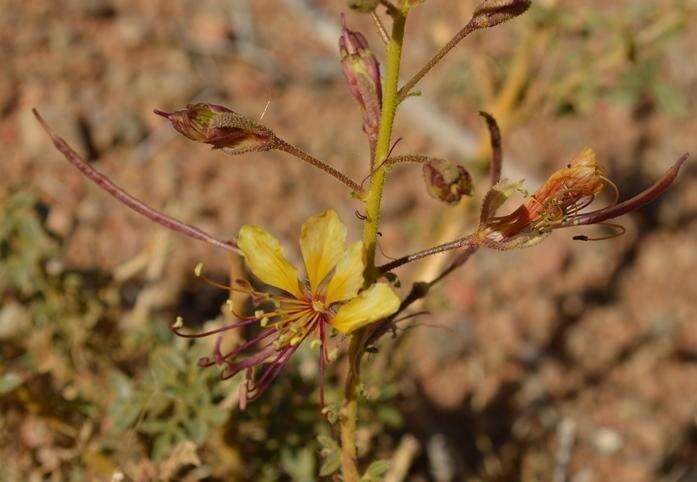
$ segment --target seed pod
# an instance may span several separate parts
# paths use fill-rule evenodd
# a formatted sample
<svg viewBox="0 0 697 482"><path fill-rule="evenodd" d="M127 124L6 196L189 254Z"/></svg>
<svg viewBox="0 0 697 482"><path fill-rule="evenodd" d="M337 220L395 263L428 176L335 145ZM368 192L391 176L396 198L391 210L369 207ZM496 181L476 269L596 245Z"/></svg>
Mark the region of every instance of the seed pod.
<svg viewBox="0 0 697 482"><path fill-rule="evenodd" d="M277 139L270 129L225 107L215 104L200 103L188 105L186 109L179 110L171 113L155 110L155 113L168 119L177 131L191 140L212 145L216 149L223 149L226 153L235 155L250 152L266 151L274 149L277 144Z"/></svg>
<svg viewBox="0 0 697 482"><path fill-rule="evenodd" d="M350 30L346 25L345 19L342 15L342 34L339 40L339 47L343 72L351 92L363 109L364 113L364 122L363 129L370 136L376 136L379 127L382 104L382 89L379 62L370 49L366 39L360 32Z"/></svg>
<svg viewBox="0 0 697 482"><path fill-rule="evenodd" d="M471 176L465 168L459 164L448 160L436 158L432 158L423 164L423 173L426 186L428 192L433 198L449 204L457 204L463 196L467 196L471 195L473 189Z"/></svg>
<svg viewBox="0 0 697 482"><path fill-rule="evenodd" d="M489 28L512 19L522 14L530 8L531 4L531 0L484 0L474 11L472 19L470 23L477 28Z"/></svg>
<svg viewBox="0 0 697 482"><path fill-rule="evenodd" d="M379 4L379 0L348 0L348 5L350 9L358 11L362 13L370 13L374 11Z"/></svg>

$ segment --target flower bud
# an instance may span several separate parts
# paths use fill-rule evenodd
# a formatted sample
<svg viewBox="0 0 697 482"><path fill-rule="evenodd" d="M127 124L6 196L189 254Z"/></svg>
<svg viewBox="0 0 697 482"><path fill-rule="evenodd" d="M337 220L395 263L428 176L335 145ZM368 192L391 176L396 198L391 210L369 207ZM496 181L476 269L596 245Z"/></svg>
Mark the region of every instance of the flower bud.
<svg viewBox="0 0 697 482"><path fill-rule="evenodd" d="M342 14L342 34L339 41L342 68L350 90L352 94L364 110L364 131L370 135L376 135L379 127L382 104L382 89L379 63L369 48L367 41L361 33L352 31L347 28L344 16Z"/></svg>
<svg viewBox="0 0 697 482"><path fill-rule="evenodd" d="M467 196L471 195L473 186L471 177L467 170L459 164L445 159L432 158L423 164L423 173L428 193L435 199L450 204L457 204L463 196Z"/></svg>
<svg viewBox="0 0 697 482"><path fill-rule="evenodd" d="M271 150L276 147L277 139L271 130L225 107L215 104L200 103L196 104L189 104L186 109L176 111L171 113L155 110L155 113L168 119L177 131L193 141L210 144L216 149L222 149L229 154L239 154L250 152Z"/></svg>
<svg viewBox="0 0 697 482"><path fill-rule="evenodd" d="M484 0L474 11L472 19L470 23L478 28L489 28L512 19L522 14L530 8L531 4L531 0Z"/></svg>
<svg viewBox="0 0 697 482"><path fill-rule="evenodd" d="M358 11L362 13L370 13L374 11L379 4L379 0L348 0L348 5L350 9Z"/></svg>

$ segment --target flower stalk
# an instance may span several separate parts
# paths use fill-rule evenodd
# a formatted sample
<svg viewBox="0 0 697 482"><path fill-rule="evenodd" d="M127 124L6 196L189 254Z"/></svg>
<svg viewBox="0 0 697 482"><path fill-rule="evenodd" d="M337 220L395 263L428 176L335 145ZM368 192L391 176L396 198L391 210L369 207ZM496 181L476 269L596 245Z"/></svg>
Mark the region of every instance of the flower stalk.
<svg viewBox="0 0 697 482"><path fill-rule="evenodd" d="M363 188L356 182L340 171L309 154L298 147L279 138L276 138L276 149L283 151L320 169L333 177L350 189L359 197L363 195Z"/></svg>
<svg viewBox="0 0 697 482"><path fill-rule="evenodd" d="M393 20L391 37L387 46L387 68L385 80L379 133L372 165L373 173L369 190L365 199L366 215L363 238L366 286L374 283L380 275L375 266L375 256L383 191L388 169L384 162L389 156L390 147L395 116L398 103L398 85L407 14L408 8L403 11L391 12ZM349 350L349 368L345 384L344 397L340 418L342 471L345 482L357 482L361 479L357 464L356 438L357 414L357 387L360 377L359 372L360 360L363 354L366 341L370 333L370 326L359 331L352 337Z"/></svg>
<svg viewBox="0 0 697 482"><path fill-rule="evenodd" d="M531 0L485 0L476 8L470 21L444 46L428 61L426 65L411 78L399 92L398 102L400 102L410 95L413 89L440 61L464 39L474 32L480 29L489 28L514 18L527 11L531 4Z"/></svg>

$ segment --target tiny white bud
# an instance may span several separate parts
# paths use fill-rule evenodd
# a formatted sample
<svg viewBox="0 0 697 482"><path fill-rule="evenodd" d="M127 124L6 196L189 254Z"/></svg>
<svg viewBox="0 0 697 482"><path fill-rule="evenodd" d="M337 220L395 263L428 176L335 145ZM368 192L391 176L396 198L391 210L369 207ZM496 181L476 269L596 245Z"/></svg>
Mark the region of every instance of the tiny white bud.
<svg viewBox="0 0 697 482"><path fill-rule="evenodd" d="M194 273L196 277L200 277L202 274L204 266L203 263L200 262L195 266Z"/></svg>

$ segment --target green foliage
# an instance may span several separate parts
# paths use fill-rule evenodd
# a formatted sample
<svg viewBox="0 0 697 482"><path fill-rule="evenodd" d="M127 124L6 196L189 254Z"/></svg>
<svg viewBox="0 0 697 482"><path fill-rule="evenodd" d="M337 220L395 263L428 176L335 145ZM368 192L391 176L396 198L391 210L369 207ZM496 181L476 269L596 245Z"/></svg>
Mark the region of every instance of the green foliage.
<svg viewBox="0 0 697 482"><path fill-rule="evenodd" d="M196 361L205 353L200 347L193 347L183 340L175 339L167 346L158 347L149 354L148 372L136 383L119 371L111 372L111 386L116 399L108 411L117 430L125 430L129 428L151 437L153 441L152 455L154 459L160 460L167 456L174 446L189 439L199 445L204 442L213 428L222 426L227 419L230 406L229 400L234 396L239 380L220 383L216 369L201 370Z"/></svg>
<svg viewBox="0 0 697 482"><path fill-rule="evenodd" d="M324 461L320 469L320 476L328 476L338 471L341 465L341 450L337 442L332 438L326 435L319 435L317 439L322 447L321 454L324 459Z"/></svg>
<svg viewBox="0 0 697 482"><path fill-rule="evenodd" d="M374 462L369 466L364 474L361 479L362 482L379 482L383 480L383 476L389 469L391 463L387 460L379 460Z"/></svg>

